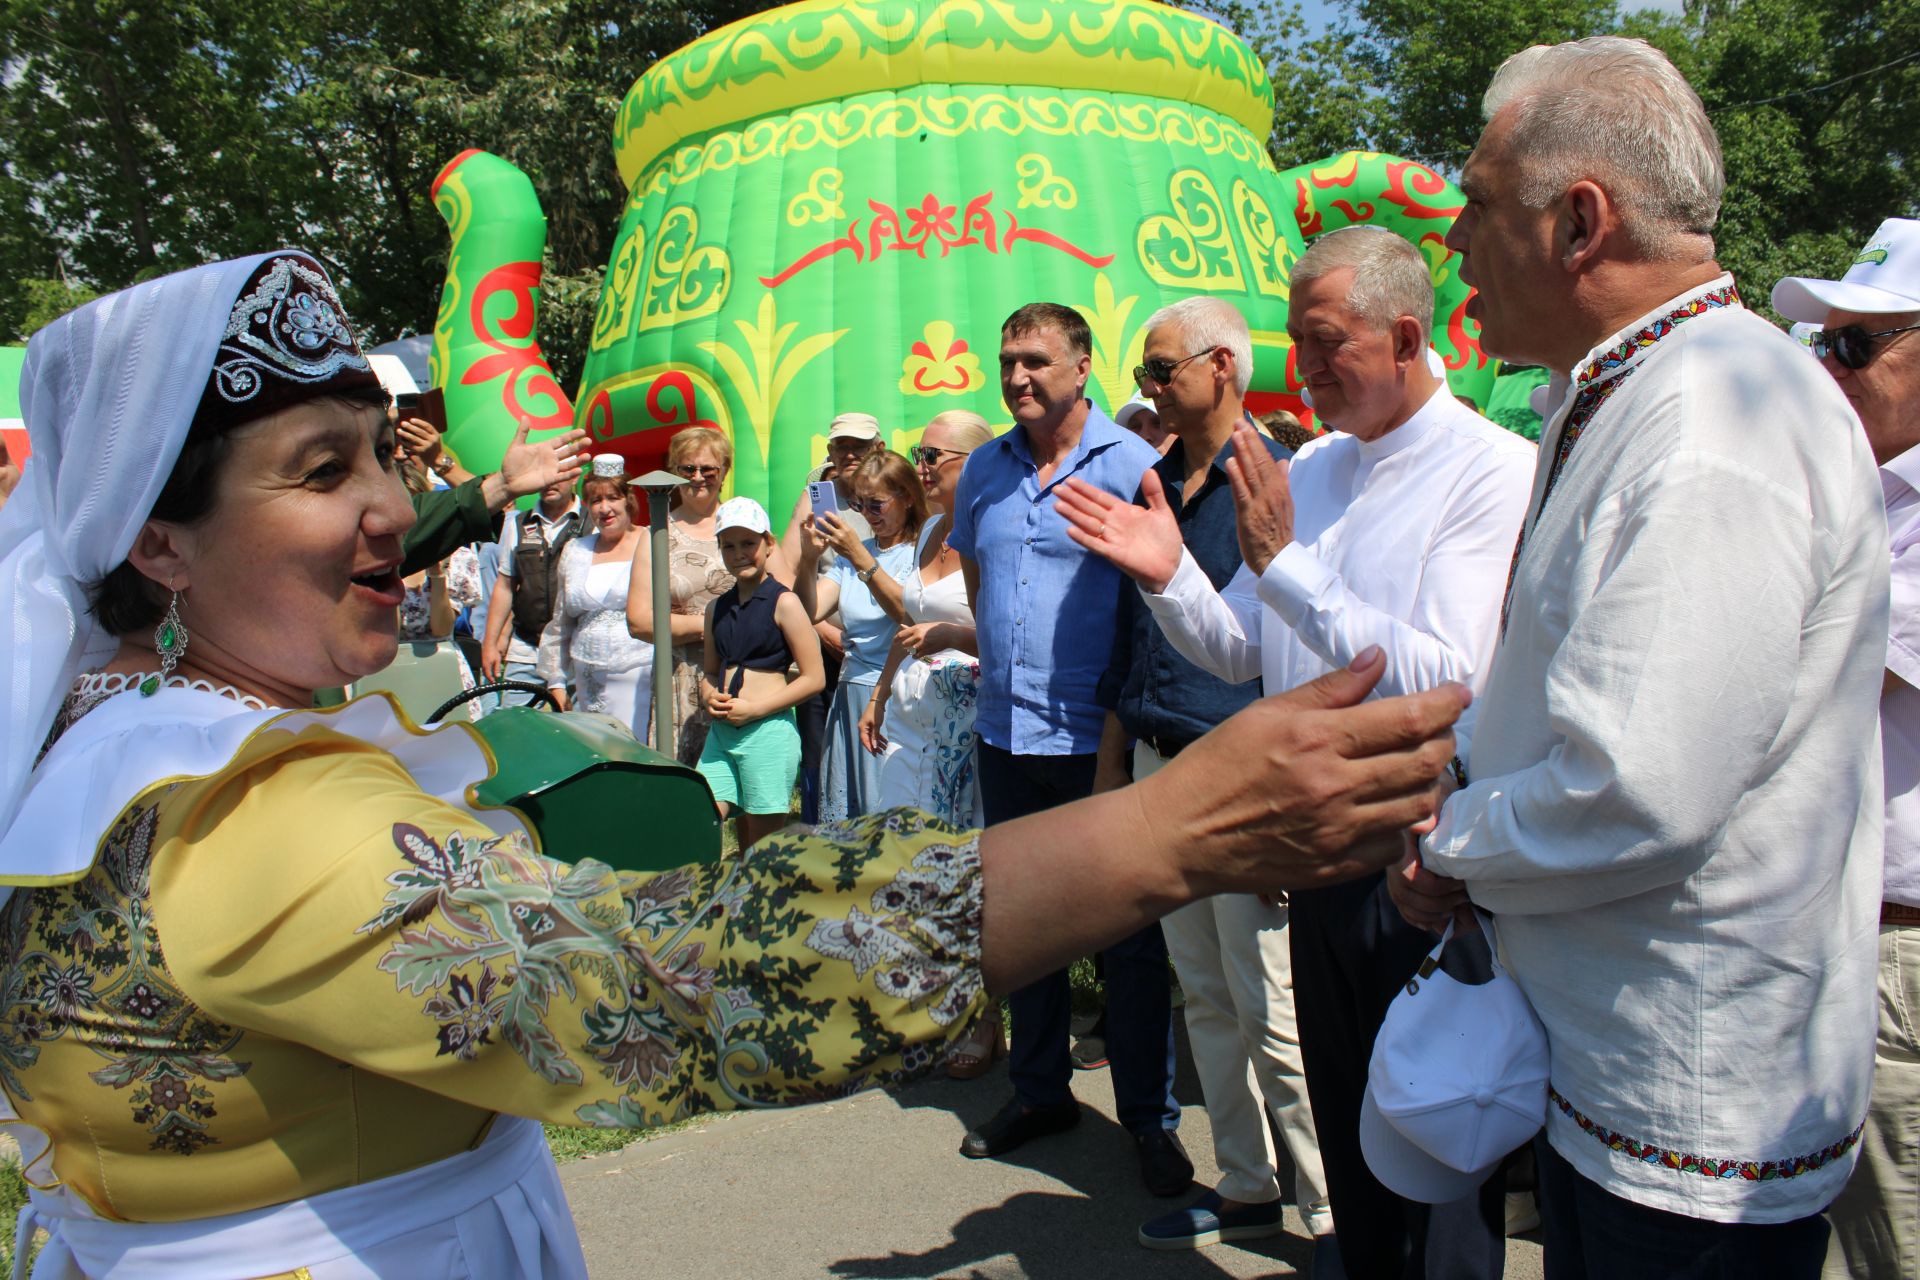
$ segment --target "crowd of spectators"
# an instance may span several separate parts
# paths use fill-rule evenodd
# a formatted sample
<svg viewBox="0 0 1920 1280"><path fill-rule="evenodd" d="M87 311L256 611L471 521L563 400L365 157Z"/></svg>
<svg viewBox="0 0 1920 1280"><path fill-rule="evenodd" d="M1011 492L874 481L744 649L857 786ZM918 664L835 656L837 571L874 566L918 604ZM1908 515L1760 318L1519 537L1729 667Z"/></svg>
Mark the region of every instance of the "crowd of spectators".
<svg viewBox="0 0 1920 1280"><path fill-rule="evenodd" d="M734 449L711 427L677 432L666 465L681 479L667 516L671 741L654 742L652 554L621 458L530 466L523 434L497 475L467 475L425 422L399 411L401 470L429 546L507 510L496 537L403 563L402 640L461 646L464 679L532 683L560 708L603 714L704 777L743 849L785 826L913 806L959 828L1004 824L1151 777L1256 700L1384 653L1383 697L1460 684L1474 691L1438 816L1385 872L1352 867L1290 894L1229 894L1190 903L1103 949L1103 1060L1145 1189L1187 1201L1140 1223L1139 1244L1168 1251L1278 1234L1291 1199L1317 1243L1317 1275L1498 1278L1511 1230L1543 1224L1552 1276L1728 1274L1920 1276L1920 1048L1908 1015L1920 989L1920 677L1920 220L1890 219L1841 280L1788 278L1772 294L1781 314L1817 326L1810 354L1746 310L1712 248L1723 177L1714 128L1681 73L1643 42L1597 38L1516 54L1486 91L1486 126L1461 176L1467 206L1449 233L1489 353L1557 371L1540 452L1454 396L1432 366L1432 277L1420 251L1390 231L1358 226L1321 235L1292 266L1287 334L1322 433L1247 406L1255 359L1246 318L1219 297L1188 297L1147 319L1133 397L1110 414L1088 393L1094 340L1078 310L1041 300L1014 309L998 333L1005 432L970 411L938 413L903 456L884 438L916 427L826 405L825 447L780 532L761 503L728 493ZM1541 1136L1513 1157L1454 1171L1446 1196L1423 1194L1384 1143L1368 1080L1392 1005L1438 967L1472 982L1511 972L1552 1050ZM1012 1042L995 1001L949 1055L951 1075L977 1078L1006 1056L1011 1096L965 1134L961 1154L986 1160L1078 1126L1064 968L1011 992ZM1221 1178L1195 1195L1174 1092L1176 978ZM1538 1163L1538 1202L1515 1203L1515 1168ZM0 503L19 476L0 451Z"/></svg>

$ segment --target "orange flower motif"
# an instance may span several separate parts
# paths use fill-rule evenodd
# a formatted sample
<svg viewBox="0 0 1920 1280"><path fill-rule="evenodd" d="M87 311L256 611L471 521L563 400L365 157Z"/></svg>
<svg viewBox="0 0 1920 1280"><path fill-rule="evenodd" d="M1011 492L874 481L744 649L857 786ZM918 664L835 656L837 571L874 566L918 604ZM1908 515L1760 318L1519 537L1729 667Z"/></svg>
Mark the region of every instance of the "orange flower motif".
<svg viewBox="0 0 1920 1280"><path fill-rule="evenodd" d="M957 337L952 323L942 320L928 323L922 338L913 344L903 362L903 373L899 383L900 391L905 395L932 396L969 393L984 386L985 378L977 355L970 351L966 342Z"/></svg>

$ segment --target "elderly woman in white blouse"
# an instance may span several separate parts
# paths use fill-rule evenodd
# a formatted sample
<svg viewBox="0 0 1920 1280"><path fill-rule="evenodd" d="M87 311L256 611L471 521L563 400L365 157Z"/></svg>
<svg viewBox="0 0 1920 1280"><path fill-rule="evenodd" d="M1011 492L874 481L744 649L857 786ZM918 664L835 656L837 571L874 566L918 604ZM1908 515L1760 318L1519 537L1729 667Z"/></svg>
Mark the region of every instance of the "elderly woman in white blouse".
<svg viewBox="0 0 1920 1280"><path fill-rule="evenodd" d="M643 537L635 524L637 504L619 455L597 454L583 493L592 532L569 543L562 551L556 577L553 612L542 637L537 669L561 708L599 713L618 719L639 741L647 741L651 710L653 643L632 637L627 623L627 601L634 557Z"/></svg>

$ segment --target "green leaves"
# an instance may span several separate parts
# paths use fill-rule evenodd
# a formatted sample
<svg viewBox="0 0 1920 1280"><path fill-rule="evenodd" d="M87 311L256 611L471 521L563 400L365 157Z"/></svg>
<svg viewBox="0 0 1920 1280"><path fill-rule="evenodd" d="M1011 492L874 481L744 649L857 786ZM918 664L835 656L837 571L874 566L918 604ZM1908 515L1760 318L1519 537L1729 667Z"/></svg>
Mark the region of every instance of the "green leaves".
<svg viewBox="0 0 1920 1280"><path fill-rule="evenodd" d="M1690 0L1679 15L1602 0L1337 0L1338 17L1329 30L1312 38L1293 2L1198 5L1250 40L1275 79L1276 117L1269 150L1281 169L1352 148L1391 151L1457 175L1481 130L1480 98L1502 60L1526 46L1612 32L1645 38L1666 52L1699 92L1720 137L1728 183L1716 236L1719 260L1739 278L1747 304L1763 310L1772 284L1785 274L1838 275L1884 217L1920 215L1920 170L1912 154L1920 135L1920 16L1920 0Z"/></svg>
<svg viewBox="0 0 1920 1280"><path fill-rule="evenodd" d="M610 132L624 91L658 56L756 7L731 0L626 0L419 0L405 5L359 0L0 0L0 226L0 340L16 340L89 296L164 270L290 244L311 248L334 269L364 338L374 342L432 328L446 256L445 232L428 199L433 176L460 149L481 146L515 162L531 175L550 220L548 350L569 385L584 355L599 283L626 194L613 165Z"/></svg>

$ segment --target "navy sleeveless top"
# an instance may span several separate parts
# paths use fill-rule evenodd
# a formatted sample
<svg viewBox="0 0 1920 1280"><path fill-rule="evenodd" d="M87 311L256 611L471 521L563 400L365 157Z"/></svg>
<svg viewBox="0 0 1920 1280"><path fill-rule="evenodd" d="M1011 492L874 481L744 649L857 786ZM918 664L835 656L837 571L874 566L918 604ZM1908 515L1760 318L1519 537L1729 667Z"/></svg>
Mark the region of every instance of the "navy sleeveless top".
<svg viewBox="0 0 1920 1280"><path fill-rule="evenodd" d="M731 696L740 694L746 669L785 672L793 661L793 655L775 618L776 601L788 588L769 575L744 602L736 589L729 589L715 600L713 624L716 647L723 666L734 668L727 693Z"/></svg>

